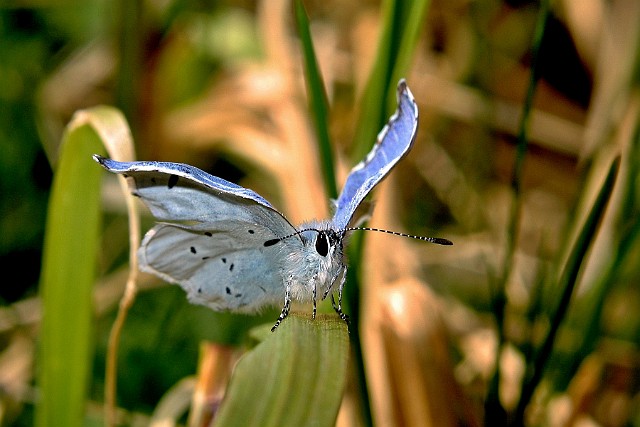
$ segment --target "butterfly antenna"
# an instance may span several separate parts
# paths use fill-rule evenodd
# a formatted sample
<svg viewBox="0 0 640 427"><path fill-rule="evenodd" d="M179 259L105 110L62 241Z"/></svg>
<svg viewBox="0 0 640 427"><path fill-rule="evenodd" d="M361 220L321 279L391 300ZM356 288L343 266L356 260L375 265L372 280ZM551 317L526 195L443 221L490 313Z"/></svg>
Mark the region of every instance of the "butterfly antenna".
<svg viewBox="0 0 640 427"><path fill-rule="evenodd" d="M315 231L319 233L321 231L320 230L313 228L307 228L305 229L299 230L295 232L285 236L272 239L265 241L263 245L266 247L272 246L283 240L296 236L307 231Z"/></svg>
<svg viewBox="0 0 640 427"><path fill-rule="evenodd" d="M430 237L419 236L393 231L382 229L367 227L350 227L343 230L344 232L351 231L358 231L356 230L365 231L371 231L385 233L397 236L410 238L428 242L441 245L453 245L453 242L447 239L442 238Z"/></svg>

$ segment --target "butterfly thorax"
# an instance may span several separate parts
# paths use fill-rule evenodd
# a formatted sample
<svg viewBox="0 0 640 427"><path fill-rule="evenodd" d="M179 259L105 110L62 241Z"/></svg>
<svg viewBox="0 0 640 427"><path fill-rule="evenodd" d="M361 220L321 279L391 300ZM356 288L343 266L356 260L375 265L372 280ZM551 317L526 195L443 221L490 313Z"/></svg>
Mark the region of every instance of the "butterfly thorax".
<svg viewBox="0 0 640 427"><path fill-rule="evenodd" d="M300 239L301 250L295 251L289 251L286 255L286 261L282 267L282 271L285 284L290 285L291 295L295 300L308 301L312 299L315 291L317 296L321 296L337 282L344 269L343 252L343 234L332 229L329 221L323 222L313 222L304 224L297 229L302 231L294 239Z"/></svg>

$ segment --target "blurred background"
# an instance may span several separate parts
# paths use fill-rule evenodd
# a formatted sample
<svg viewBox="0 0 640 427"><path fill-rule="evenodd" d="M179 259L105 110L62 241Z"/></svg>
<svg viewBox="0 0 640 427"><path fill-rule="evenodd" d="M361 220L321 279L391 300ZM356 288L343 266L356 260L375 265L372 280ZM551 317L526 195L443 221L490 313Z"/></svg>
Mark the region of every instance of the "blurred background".
<svg viewBox="0 0 640 427"><path fill-rule="evenodd" d="M488 425L523 420L527 425L640 426L640 309L637 182L640 169L638 69L640 2L633 0L552 0L540 40L533 41L542 4L534 0L432 0L426 9L406 78L420 109L419 135L412 151L374 193L375 209L370 226L451 239L455 245L447 248L372 233L367 235L361 262L360 329L375 425ZM0 425L32 425L37 388L38 289L48 197L63 131L75 111L100 104L114 105L125 114L134 136L138 159L188 163L259 192L294 222L330 216L306 95L301 53L290 1L217 1L180 0L52 2L5 2L0 8L0 264L4 277L0 290ZM164 394L181 379L194 373L202 339L236 347L250 327L274 319L278 310L255 316L222 315L187 303L180 288L143 277L139 296L123 329L117 397L128 424L145 423ZM330 131L339 189L356 158L352 146L362 106L362 97L375 60L384 5L374 1L304 1L330 108ZM127 259L127 218L117 189L106 181L100 277L95 293L94 357L89 385L88 419L101 420L107 338L123 288ZM602 187L612 162L619 155L620 165L614 187L603 187L610 198L586 242L577 239ZM566 301L563 274L577 244L586 251ZM338 425L358 425L345 403L338 417ZM524 103L531 88L536 87L530 112ZM542 369L533 369L541 353L546 355ZM532 80L531 67L535 60L538 81ZM552 334L552 348L545 353L544 344ZM144 231L153 219L143 216ZM517 150L527 140L526 155Z"/></svg>

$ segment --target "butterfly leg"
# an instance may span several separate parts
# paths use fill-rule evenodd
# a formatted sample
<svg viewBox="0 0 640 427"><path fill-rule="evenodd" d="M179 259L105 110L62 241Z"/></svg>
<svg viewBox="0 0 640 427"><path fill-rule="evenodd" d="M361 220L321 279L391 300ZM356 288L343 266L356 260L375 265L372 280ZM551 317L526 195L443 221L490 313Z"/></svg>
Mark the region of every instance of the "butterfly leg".
<svg viewBox="0 0 640 427"><path fill-rule="evenodd" d="M332 293L331 296L332 305L334 309L343 321L345 321L348 325L349 323L349 316L342 311L341 306L341 296L340 294L338 298L339 300L338 304L336 307L334 296Z"/></svg>
<svg viewBox="0 0 640 427"><path fill-rule="evenodd" d="M274 325L271 329L271 332L274 332L275 330L286 317L288 316L290 308L291 302L291 298L290 294L291 290L289 283L286 287L285 294L285 300L284 305L280 314L277 320Z"/></svg>
<svg viewBox="0 0 640 427"><path fill-rule="evenodd" d="M340 274L344 274L342 276L340 288L342 288L346 279L346 266L343 267L343 268L337 271L334 275L331 280L331 286L328 287L323 294L322 299L323 300L327 299L326 298L332 290L334 284L340 275Z"/></svg>
<svg viewBox="0 0 640 427"><path fill-rule="evenodd" d="M313 293L313 308L312 319L315 319L316 317L317 305L316 299L317 301L317 281L314 280Z"/></svg>
<svg viewBox="0 0 640 427"><path fill-rule="evenodd" d="M333 293L331 295L331 299L332 305L334 309L339 315L342 320L349 324L349 316L343 312L341 307L342 301L342 295L344 286L346 282L346 266L343 270L342 277L338 289L338 303L336 307L336 305Z"/></svg>

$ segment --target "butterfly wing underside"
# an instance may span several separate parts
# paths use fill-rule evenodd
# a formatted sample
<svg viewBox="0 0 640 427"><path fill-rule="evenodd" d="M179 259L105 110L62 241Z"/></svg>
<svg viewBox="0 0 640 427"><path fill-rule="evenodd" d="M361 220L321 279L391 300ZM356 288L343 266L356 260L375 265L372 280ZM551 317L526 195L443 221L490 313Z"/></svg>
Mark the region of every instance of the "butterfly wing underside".
<svg viewBox="0 0 640 427"><path fill-rule="evenodd" d="M128 179L132 193L143 201L159 221L164 221L154 227L145 235L138 253L141 270L153 273L167 281L180 284L186 291L191 302L208 306L216 310L230 310L240 312L252 312L266 305L278 304L284 297L283 281L279 268L280 248L263 245L268 240L293 233L295 229L286 218L255 192L204 172L194 167L182 164L159 162L119 162L97 156L93 158L109 171L125 175ZM294 236L291 243L295 244L300 240Z"/></svg>
<svg viewBox="0 0 640 427"><path fill-rule="evenodd" d="M346 228L349 224L357 208L368 194L389 172L395 165L409 150L414 142L418 123L418 110L417 105L404 79L398 83L397 92L398 107L388 122L378 135L376 143L365 159L356 165L351 171L336 204L336 209L333 219L334 227L339 230Z"/></svg>
<svg viewBox="0 0 640 427"><path fill-rule="evenodd" d="M265 306L280 304L284 298L284 285L277 260L279 256L278 247L264 247L265 236L270 236L270 231L252 224L248 229L246 222L228 221L206 224L206 231L193 227L186 227L175 224L161 223L152 228L145 236L138 253L141 270L154 274L171 283L178 283L186 292L190 302L207 306L217 311L254 312Z"/></svg>

